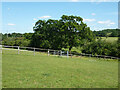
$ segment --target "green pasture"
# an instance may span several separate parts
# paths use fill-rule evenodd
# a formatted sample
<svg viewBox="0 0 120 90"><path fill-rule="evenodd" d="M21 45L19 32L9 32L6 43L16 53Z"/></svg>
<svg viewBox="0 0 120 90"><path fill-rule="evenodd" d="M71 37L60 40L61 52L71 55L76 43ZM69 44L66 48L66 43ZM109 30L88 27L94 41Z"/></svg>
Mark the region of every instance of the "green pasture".
<svg viewBox="0 0 120 90"><path fill-rule="evenodd" d="M102 40L106 40L108 42L112 43L117 42L118 38L119 37L106 37L108 38L104 37L102 37L101 36Z"/></svg>
<svg viewBox="0 0 120 90"><path fill-rule="evenodd" d="M2 59L2 87L5 88L117 88L118 86L118 61L116 60L110 60L93 58L83 57L74 57L72 58L53 56L52 55L48 56L44 53L34 53L36 54L34 57L33 52L26 51L20 52L19 56L17 53L17 51L13 50L3 50Z"/></svg>

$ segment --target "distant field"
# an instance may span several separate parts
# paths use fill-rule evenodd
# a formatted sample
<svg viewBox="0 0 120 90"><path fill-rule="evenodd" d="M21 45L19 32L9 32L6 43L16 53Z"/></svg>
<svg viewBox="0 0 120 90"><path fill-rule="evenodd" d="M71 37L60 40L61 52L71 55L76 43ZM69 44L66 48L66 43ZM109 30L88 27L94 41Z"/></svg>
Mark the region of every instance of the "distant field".
<svg viewBox="0 0 120 90"><path fill-rule="evenodd" d="M103 59L90 58L84 57L78 57L70 58L54 56L47 56L47 54L41 53L37 53L37 55L33 57L33 53L28 51L20 53L19 56L15 50L13 51L3 51L2 58L2 71L3 69L2 78L2 84L3 88L62 88L60 87L65 88L117 88L118 86L118 62L116 61L110 60L112 61L107 61Z"/></svg>
<svg viewBox="0 0 120 90"><path fill-rule="evenodd" d="M106 37L108 38L104 37L101 37L103 41L104 40L107 42L112 43L116 43L118 39L118 37ZM76 51L74 52L82 53L82 48L84 47L73 47L71 51ZM63 50L69 51L69 49L64 49L63 47ZM96 40L98 40L97 38Z"/></svg>
<svg viewBox="0 0 120 90"><path fill-rule="evenodd" d="M119 37L109 37L105 38L107 37L102 37L102 40L106 40L108 42L112 42L110 43L114 42L117 42L118 38Z"/></svg>

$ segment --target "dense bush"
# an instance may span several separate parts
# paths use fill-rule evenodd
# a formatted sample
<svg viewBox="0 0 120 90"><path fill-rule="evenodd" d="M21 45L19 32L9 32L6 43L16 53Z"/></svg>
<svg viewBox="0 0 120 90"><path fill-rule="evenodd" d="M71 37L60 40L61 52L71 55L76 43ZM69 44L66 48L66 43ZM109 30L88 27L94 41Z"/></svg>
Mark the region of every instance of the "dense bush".
<svg viewBox="0 0 120 90"><path fill-rule="evenodd" d="M118 46L117 42L115 43L109 43L104 40L104 41L100 39L97 41L95 41L88 44L84 46L82 52L85 53L96 55L103 55L114 56L118 57Z"/></svg>
<svg viewBox="0 0 120 90"><path fill-rule="evenodd" d="M23 37L18 37L16 38L11 37L4 39L2 42L3 45L16 46L29 46L30 44L30 40L26 39Z"/></svg>

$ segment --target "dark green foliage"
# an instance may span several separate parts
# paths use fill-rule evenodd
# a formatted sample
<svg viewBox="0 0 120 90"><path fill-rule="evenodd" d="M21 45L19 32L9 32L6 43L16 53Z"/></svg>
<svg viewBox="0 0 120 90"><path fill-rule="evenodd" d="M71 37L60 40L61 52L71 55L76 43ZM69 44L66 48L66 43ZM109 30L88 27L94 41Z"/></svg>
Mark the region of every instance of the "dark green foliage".
<svg viewBox="0 0 120 90"><path fill-rule="evenodd" d="M23 33L25 34L17 33L7 33L9 34L6 33L4 34L2 34L2 40L4 40L10 37L11 38L12 38L25 37L25 39L26 39L30 40L32 37L33 33Z"/></svg>
<svg viewBox="0 0 120 90"><path fill-rule="evenodd" d="M25 37L25 39L29 40L33 39L32 38L33 33L25 33L24 32L23 37Z"/></svg>
<svg viewBox="0 0 120 90"><path fill-rule="evenodd" d="M14 37L10 37L5 39L2 41L3 46L4 45L15 46L29 46L30 42L30 40L28 40L23 37L19 37L13 38Z"/></svg>
<svg viewBox="0 0 120 90"><path fill-rule="evenodd" d="M87 40L89 42L93 40L94 40L94 34L93 36L92 32L88 26L84 23L83 24L83 19L81 17L73 16L69 16L63 15L60 20L54 20L50 19L46 21L45 20L41 20L37 21L34 27L34 33L32 37L32 40L31 45L35 47L49 48L56 49L69 48L69 50L70 52L73 46L75 47L78 46L83 43L82 42L83 40Z"/></svg>
<svg viewBox="0 0 120 90"><path fill-rule="evenodd" d="M3 34L2 37L2 44L4 45L17 46L29 46L30 45L30 41L32 37L32 33L27 33L23 34L17 33L10 33L12 34L8 33L10 34Z"/></svg>
<svg viewBox="0 0 120 90"><path fill-rule="evenodd" d="M3 40L9 37L15 38L16 37L23 37L23 34L19 33L7 33L9 34L6 33L2 35L2 40Z"/></svg>
<svg viewBox="0 0 120 90"><path fill-rule="evenodd" d="M2 44L2 33L0 33L0 44Z"/></svg>
<svg viewBox="0 0 120 90"><path fill-rule="evenodd" d="M105 41L103 41L100 39L97 41L92 42L85 46L84 47L82 51L83 53L87 53L95 55L100 55L113 56L118 57L118 49L117 51L118 46L117 43L109 43Z"/></svg>
<svg viewBox="0 0 120 90"><path fill-rule="evenodd" d="M117 42L118 48L117 47L118 54L119 59L120 57L120 30L118 33L119 37Z"/></svg>

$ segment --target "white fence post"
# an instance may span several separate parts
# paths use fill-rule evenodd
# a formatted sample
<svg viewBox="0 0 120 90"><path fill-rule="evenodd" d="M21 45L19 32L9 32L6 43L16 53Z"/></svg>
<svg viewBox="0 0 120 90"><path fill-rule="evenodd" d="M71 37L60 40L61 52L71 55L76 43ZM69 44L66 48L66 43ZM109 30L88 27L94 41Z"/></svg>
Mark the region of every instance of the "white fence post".
<svg viewBox="0 0 120 90"><path fill-rule="evenodd" d="M54 51L54 56L55 54L55 49Z"/></svg>
<svg viewBox="0 0 120 90"><path fill-rule="evenodd" d="M35 47L34 49L34 57L35 55Z"/></svg>
<svg viewBox="0 0 120 90"><path fill-rule="evenodd" d="M69 52L67 50L67 57L69 57Z"/></svg>
<svg viewBox="0 0 120 90"><path fill-rule="evenodd" d="M19 45L18 47L18 55L19 53Z"/></svg>
<svg viewBox="0 0 120 90"><path fill-rule="evenodd" d="M49 48L48 50L48 57L49 55Z"/></svg>
<svg viewBox="0 0 120 90"><path fill-rule="evenodd" d="M59 51L57 51L57 55L59 55Z"/></svg>
<svg viewBox="0 0 120 90"><path fill-rule="evenodd" d="M91 57L91 54L89 54L89 57Z"/></svg>
<svg viewBox="0 0 120 90"><path fill-rule="evenodd" d="M62 56L62 51L60 51L60 56Z"/></svg>
<svg viewBox="0 0 120 90"><path fill-rule="evenodd" d="M20 50L22 50L22 48L31 48L34 49L34 52L33 53L35 57L35 49L39 49L39 50L45 50L45 51L48 50L48 56L50 56L50 51L54 51L54 52L52 52L52 55L54 53L54 55L64 56L64 53L66 53L66 51L65 52L62 52L62 50L50 50L50 49L33 48L33 47L20 47L20 46L5 46L5 45L0 45L0 49L1 50L0 53L4 52L2 50L4 50L4 48L6 48L5 50L13 50L8 48L12 48L15 47L16 50L16 53L20 54ZM105 55L92 55L92 54L85 54L85 53L82 53L80 54L81 56L87 56L91 58L91 57L95 57L101 59L102 57L103 59L111 58L111 59L120 59L116 57L106 56ZM72 59L72 55L76 55L76 54L70 54L69 51L67 51L67 57L71 56ZM7 47L9 47L7 48ZM17 50L19 50L17 51ZM30 51L28 50L28 51Z"/></svg>

